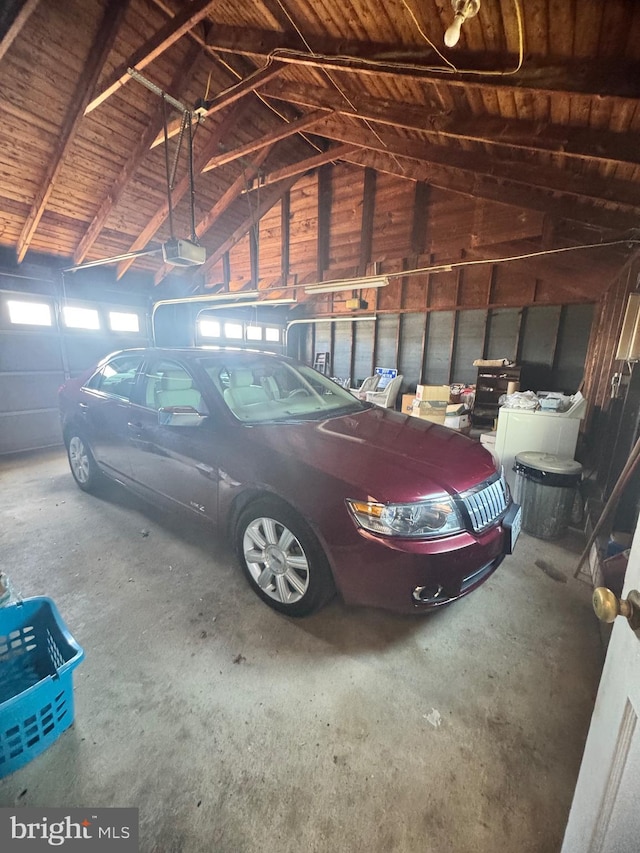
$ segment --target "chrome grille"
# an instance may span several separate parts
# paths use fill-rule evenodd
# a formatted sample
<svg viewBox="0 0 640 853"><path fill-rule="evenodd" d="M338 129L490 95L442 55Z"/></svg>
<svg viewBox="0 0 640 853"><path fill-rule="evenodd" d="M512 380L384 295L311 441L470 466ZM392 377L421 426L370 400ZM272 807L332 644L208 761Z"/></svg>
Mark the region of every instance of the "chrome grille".
<svg viewBox="0 0 640 853"><path fill-rule="evenodd" d="M498 479L492 482L481 484L477 487L461 495L463 501L471 520L474 532L480 532L497 520L504 512L509 504L508 489L503 475Z"/></svg>

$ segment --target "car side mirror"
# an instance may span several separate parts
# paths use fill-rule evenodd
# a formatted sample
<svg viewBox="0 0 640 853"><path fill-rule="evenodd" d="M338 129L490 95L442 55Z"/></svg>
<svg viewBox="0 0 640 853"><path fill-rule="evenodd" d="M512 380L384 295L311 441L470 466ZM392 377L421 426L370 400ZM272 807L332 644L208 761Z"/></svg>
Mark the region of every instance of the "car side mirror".
<svg viewBox="0 0 640 853"><path fill-rule="evenodd" d="M202 415L194 408L190 406L171 406L158 409L158 423L162 426L187 427L197 427L206 419L206 415Z"/></svg>

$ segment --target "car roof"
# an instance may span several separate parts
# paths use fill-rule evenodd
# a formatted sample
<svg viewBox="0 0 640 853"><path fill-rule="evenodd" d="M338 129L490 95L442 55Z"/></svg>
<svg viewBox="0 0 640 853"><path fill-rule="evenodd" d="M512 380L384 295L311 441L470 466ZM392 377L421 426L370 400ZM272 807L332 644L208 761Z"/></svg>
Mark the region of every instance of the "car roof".
<svg viewBox="0 0 640 853"><path fill-rule="evenodd" d="M204 356L209 357L221 357L230 355L249 358L259 355L271 358L288 359L288 357L274 352L256 349L229 347L210 348L206 347L146 347L142 348L129 348L112 353L112 356L130 354L141 354L145 356L160 355L170 357L180 357L188 359L200 358Z"/></svg>

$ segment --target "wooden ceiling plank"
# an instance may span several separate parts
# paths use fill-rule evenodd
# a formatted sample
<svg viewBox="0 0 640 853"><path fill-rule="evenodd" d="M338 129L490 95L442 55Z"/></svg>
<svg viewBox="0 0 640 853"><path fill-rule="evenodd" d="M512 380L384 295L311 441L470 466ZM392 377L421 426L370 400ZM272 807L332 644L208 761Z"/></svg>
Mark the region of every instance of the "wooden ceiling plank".
<svg viewBox="0 0 640 853"><path fill-rule="evenodd" d="M248 110L251 104L249 100L243 100L236 103L228 114L213 131L202 149L194 158L194 173L196 174L202 171L204 166L210 159L213 153L218 150L219 144L242 119ZM145 227L131 245L127 252L143 249L168 217L169 211L168 200L164 200ZM172 206L176 205L189 189L190 181L187 173L177 184L172 191ZM119 263L117 271L117 279L120 279L133 263L135 259L131 259Z"/></svg>
<svg viewBox="0 0 640 853"><path fill-rule="evenodd" d="M443 66L442 72L434 71L433 57L417 47L415 53L407 54L407 44L378 43L369 41L351 41L323 36L314 38L313 54L301 51L298 38L271 31L216 25L207 42L214 50L259 58L272 56L287 63L368 75L387 75L445 82L452 87L484 86L517 89L534 93L546 92L581 93L591 96L633 98L640 97L640 77L637 63L605 58L597 63L584 58L585 53L561 63L536 56L529 57L517 75L482 75L500 68L514 68L518 55L498 54L486 51L481 54L462 50L456 50L456 63L459 68L474 69L473 73L452 74L449 68ZM395 55L401 58L397 61L388 58Z"/></svg>
<svg viewBox="0 0 640 853"><path fill-rule="evenodd" d="M273 148L273 144L262 149L249 165L243 169L241 173L223 194L206 215L196 226L196 233L199 239L210 229L218 218L241 193L247 187L247 183L258 173L260 168Z"/></svg>
<svg viewBox="0 0 640 853"><path fill-rule="evenodd" d="M261 148L286 138L310 127L327 117L329 110L325 109L318 109L295 120L281 125L275 130L263 136L259 139L211 158L202 171L207 171L253 153Z"/></svg>
<svg viewBox="0 0 640 853"><path fill-rule="evenodd" d="M353 124L348 124L330 117L316 128L316 133L335 141L407 157L437 166L467 172L472 175L482 175L495 181L501 180L546 191L570 196L585 204L605 203L631 214L640 213L637 189L636 185L602 179L594 175L588 177L524 162L506 162L503 158L490 156L479 151L463 152L431 145L425 140L407 139L388 132L382 132L375 136Z"/></svg>
<svg viewBox="0 0 640 853"><path fill-rule="evenodd" d="M290 190L297 179L295 176L282 182L276 187L268 189L261 195L260 202L252 212L234 232L218 247L202 266L193 271L193 276L200 274L205 276L217 264L224 254L244 238L252 227Z"/></svg>
<svg viewBox="0 0 640 853"><path fill-rule="evenodd" d="M35 10L40 0L25 0L25 1L9 27L0 40L0 62L11 46L11 45L19 34L31 15Z"/></svg>
<svg viewBox="0 0 640 853"><path fill-rule="evenodd" d="M118 203L128 183L148 153L151 140L155 137L163 122L163 105L160 99L155 112L149 122L146 129L135 148L124 164L79 244L73 256L74 264L81 264L98 237L106 221L112 210ZM172 80L168 88L168 92L174 92L192 76L196 64L201 56L201 48L196 44L192 44L186 54L183 61L177 66Z"/></svg>
<svg viewBox="0 0 640 853"><path fill-rule="evenodd" d="M351 105L334 90L280 81L264 92L266 96L309 107L327 107L341 114L354 116L361 120L374 121L418 131L428 135L475 142L520 149L529 152L551 151L560 153L565 157L583 160L640 164L640 152L635 134L613 133L603 130L557 125L524 119L505 119L498 116L481 116L461 117L442 112L433 114L419 105L401 104L382 99L350 97Z"/></svg>
<svg viewBox="0 0 640 853"><path fill-rule="evenodd" d="M246 95L256 91L260 87L273 80L285 66L281 63L271 63L255 72L215 97L206 101L196 121L200 121L234 103ZM170 139L179 133L183 118L179 118L168 124L167 135ZM164 132L160 131L154 139L150 147L153 148L164 142Z"/></svg>
<svg viewBox="0 0 640 853"><path fill-rule="evenodd" d="M261 0L262 5L267 9L282 32L289 34L293 29L291 22L278 0Z"/></svg>
<svg viewBox="0 0 640 853"><path fill-rule="evenodd" d="M126 60L112 75L109 82L87 105L85 109L85 114L90 113L131 79L127 69L132 68L140 71L163 53L204 18L214 4L215 0L192 0L175 17L171 19Z"/></svg>
<svg viewBox="0 0 640 853"><path fill-rule="evenodd" d="M273 171L264 176L259 183L255 184L251 189L261 188L291 177L302 174L327 163L337 161L356 150L358 146L348 145L338 145L330 147L326 152Z"/></svg>
<svg viewBox="0 0 640 853"><path fill-rule="evenodd" d="M554 198L534 187L523 188L513 185L498 184L485 176L468 176L435 168L426 163L411 159L404 159L401 155L364 149L359 153L345 159L361 167L369 166L383 172L411 180L424 181L434 187L472 197L509 205L522 209L530 209L549 214L559 219L585 223L609 234L614 230L622 231L632 228L637 220L636 216L596 207L579 205L569 199Z"/></svg>
<svg viewBox="0 0 640 853"><path fill-rule="evenodd" d="M84 110L114 42L130 0L110 0L106 7L96 35L88 53L88 58L82 73L79 78L63 123L56 146L49 159L49 165L41 179L40 188L22 229L16 248L18 263L24 259L52 192L56 181L84 114Z"/></svg>

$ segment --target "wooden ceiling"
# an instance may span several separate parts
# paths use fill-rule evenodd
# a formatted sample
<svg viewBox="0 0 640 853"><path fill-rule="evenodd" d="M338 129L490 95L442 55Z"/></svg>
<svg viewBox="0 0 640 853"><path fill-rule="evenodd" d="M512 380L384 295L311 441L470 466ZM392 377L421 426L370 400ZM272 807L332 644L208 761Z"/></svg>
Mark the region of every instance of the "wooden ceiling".
<svg viewBox="0 0 640 853"><path fill-rule="evenodd" d="M449 0L88 0L4 0L0 16L0 245L15 251L18 261L40 252L79 262L123 253L159 243L169 236L162 98L127 71L131 68L190 109L204 101L205 119L194 125L195 231L211 255L242 238L257 215L269 209L307 170L328 162L345 161L475 198L506 203L544 214L550 222L577 223L596 242L634 235L640 217L640 4L627 0L482 0L478 15L465 22L458 46L446 49L442 38L454 15ZM181 114L168 106L169 171L174 171L174 233L185 238L192 232L186 132L179 148ZM147 257L136 261L137 268L157 271L162 259ZM245 192L258 174L261 194ZM131 265L120 263L120 276Z"/></svg>

